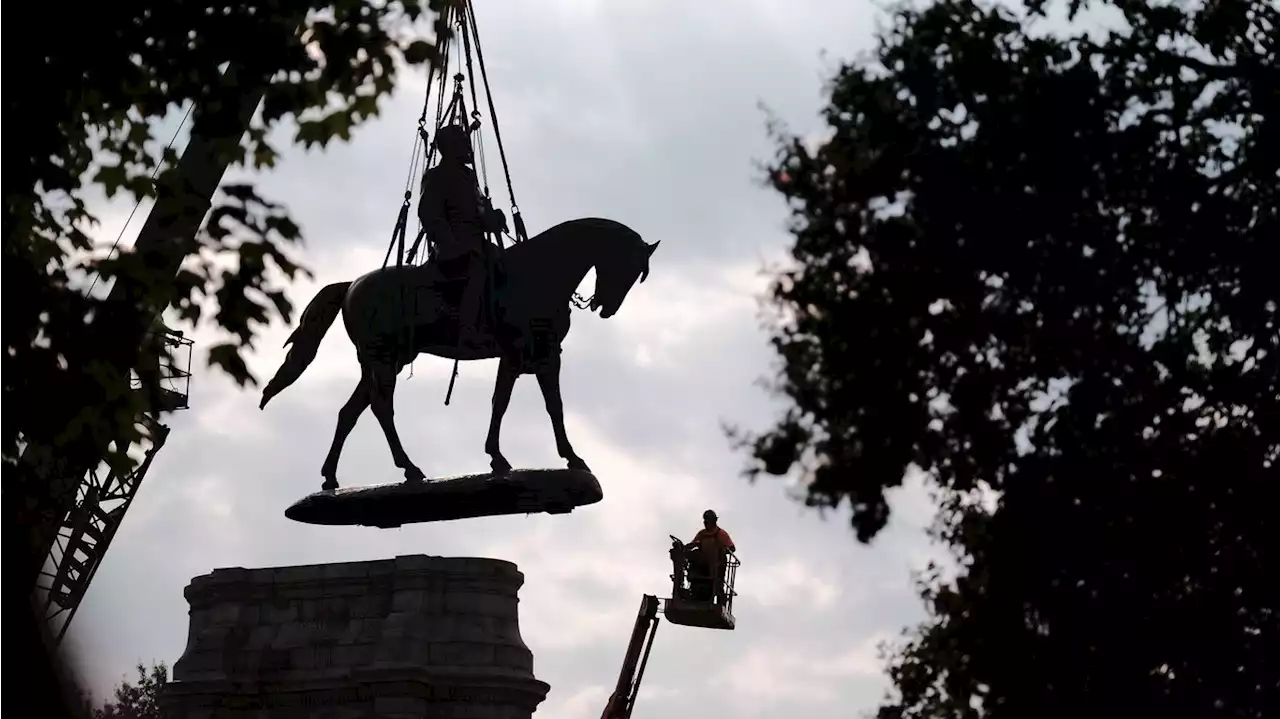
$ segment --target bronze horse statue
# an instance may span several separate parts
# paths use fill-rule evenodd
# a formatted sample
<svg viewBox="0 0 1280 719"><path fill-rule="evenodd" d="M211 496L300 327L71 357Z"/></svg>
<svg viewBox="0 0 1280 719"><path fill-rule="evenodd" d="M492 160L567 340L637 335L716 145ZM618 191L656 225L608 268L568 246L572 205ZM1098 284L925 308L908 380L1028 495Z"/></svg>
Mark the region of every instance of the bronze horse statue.
<svg viewBox="0 0 1280 719"><path fill-rule="evenodd" d="M554 431L558 454L574 469L589 471L585 462L575 453L565 431L559 380L561 343L570 330L570 305L576 290L590 269L596 269L596 289L589 306L604 318L613 317L636 282L643 282L649 271L649 259L659 243L647 244L632 229L611 220L590 218L567 221L500 252L489 308L479 327L480 344L460 345L456 309L464 280L452 277L431 261L422 265L388 266L350 281L324 286L303 311L299 325L284 344L292 346L280 368L263 391L260 408L298 379L314 358L322 339L340 312L363 371L359 382L339 414L332 445L322 466L323 490L337 489L337 465L344 442L366 408L371 408L387 439L396 466L403 470L406 481L421 481L426 476L407 456L394 425L394 391L398 373L421 352L454 360L499 359L485 451L496 474L512 469L499 447L500 426L517 378L523 373L536 375Z"/></svg>

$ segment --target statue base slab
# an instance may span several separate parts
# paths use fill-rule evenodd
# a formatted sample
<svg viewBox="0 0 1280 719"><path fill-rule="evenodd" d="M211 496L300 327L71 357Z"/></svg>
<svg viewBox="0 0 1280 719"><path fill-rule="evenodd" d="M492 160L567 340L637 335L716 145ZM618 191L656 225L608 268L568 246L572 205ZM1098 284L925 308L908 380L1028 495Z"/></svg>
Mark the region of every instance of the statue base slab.
<svg viewBox="0 0 1280 719"><path fill-rule="evenodd" d="M422 481L346 488L316 492L296 502L285 511L285 517L298 522L325 525L356 525L383 528L393 528L412 523L430 522L489 516L542 513L561 514L601 501L604 495L598 481L591 472L569 469L514 469L500 474L486 473Z"/></svg>

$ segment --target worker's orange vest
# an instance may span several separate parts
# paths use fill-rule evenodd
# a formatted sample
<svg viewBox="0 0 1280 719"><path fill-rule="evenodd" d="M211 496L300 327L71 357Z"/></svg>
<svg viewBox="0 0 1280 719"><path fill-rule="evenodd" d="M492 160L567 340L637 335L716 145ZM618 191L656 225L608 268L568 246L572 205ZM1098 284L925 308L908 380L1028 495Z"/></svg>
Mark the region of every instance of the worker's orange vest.
<svg viewBox="0 0 1280 719"><path fill-rule="evenodd" d="M722 555L728 547L733 545L731 538L723 528L718 527L714 530L709 530L705 529L699 531L695 537L694 542L699 544L704 552L718 556ZM703 542L704 539L713 539L715 542ZM718 549L719 551L711 552L712 549Z"/></svg>

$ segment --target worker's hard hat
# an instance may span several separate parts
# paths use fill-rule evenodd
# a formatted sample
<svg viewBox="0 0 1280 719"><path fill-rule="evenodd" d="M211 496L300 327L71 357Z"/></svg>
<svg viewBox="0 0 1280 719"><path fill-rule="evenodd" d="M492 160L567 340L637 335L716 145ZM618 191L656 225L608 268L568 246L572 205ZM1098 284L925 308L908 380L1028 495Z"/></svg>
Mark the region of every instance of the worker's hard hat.
<svg viewBox="0 0 1280 719"><path fill-rule="evenodd" d="M710 519L716 519L718 518L716 514L713 510L707 509L703 514L703 520Z"/></svg>

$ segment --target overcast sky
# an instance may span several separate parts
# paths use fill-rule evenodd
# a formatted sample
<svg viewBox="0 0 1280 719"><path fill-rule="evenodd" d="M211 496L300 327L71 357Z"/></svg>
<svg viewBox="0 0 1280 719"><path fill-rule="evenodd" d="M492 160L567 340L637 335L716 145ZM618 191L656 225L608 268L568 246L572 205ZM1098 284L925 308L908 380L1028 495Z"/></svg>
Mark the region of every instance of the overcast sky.
<svg viewBox="0 0 1280 719"><path fill-rule="evenodd" d="M523 636L535 655L535 674L553 687L538 715L569 719L597 717L615 679L641 595L668 591L667 534L692 536L709 506L718 512L743 556L735 633L662 625L645 678L635 716L850 717L873 709L886 687L875 646L922 616L909 574L932 554L921 529L932 514L925 492L916 485L894 495L895 520L870 549L855 543L844 512L824 519L788 499L782 482L747 483L738 476L743 463L720 431L722 420L762 429L778 409L754 381L769 375L773 357L756 318L762 266L786 253L785 204L759 184L754 162L771 157L762 102L800 134L818 131L823 82L837 61L868 48L878 12L870 1L662 0L481 0L477 17L517 193L531 234L571 217L602 216L625 222L650 241L661 240L650 278L609 321L579 313L564 349L564 392L569 436L601 480L606 499L569 515L494 518L390 529L312 527L285 520L283 509L319 486L319 466L339 409L358 377L352 346L336 324L304 378L259 413L258 396L198 367L188 411L172 418L173 435L160 453L85 600L69 639L87 657L89 678L100 696L141 662L177 660L186 642L187 606L182 593L190 578L220 567L257 567L378 559L416 553L512 559L525 574L520 616ZM416 76L350 144L321 153L287 152L278 170L260 179L266 194L287 203L308 238L303 257L317 281L296 284L291 295L301 310L320 286L374 269L381 263L404 183L425 83ZM422 357L397 394L399 428L412 457L431 476L481 471L494 362L463 364L451 408L442 406L450 363ZM518 466L560 466L536 382L520 381L504 426L504 453ZM399 480L377 422L365 414L347 445L339 473L346 486ZM289 327L270 330L251 365L264 378L275 372ZM103 213L102 237L113 239L129 208L116 206ZM503 196L494 146L488 148L495 194Z"/></svg>

